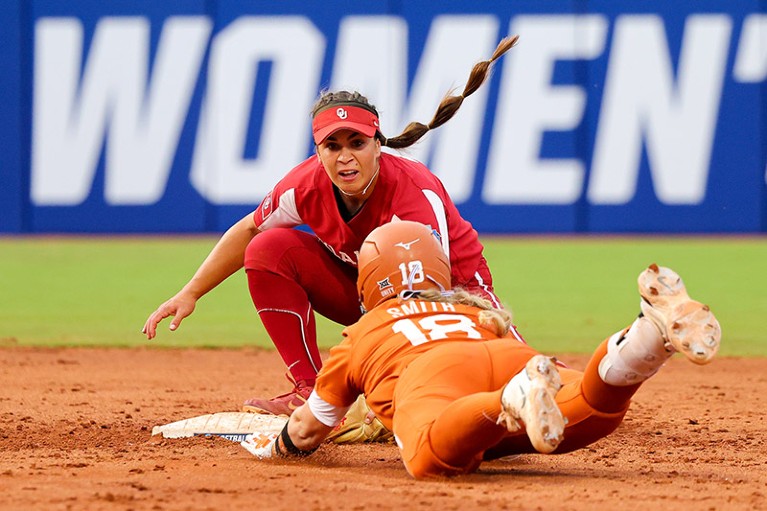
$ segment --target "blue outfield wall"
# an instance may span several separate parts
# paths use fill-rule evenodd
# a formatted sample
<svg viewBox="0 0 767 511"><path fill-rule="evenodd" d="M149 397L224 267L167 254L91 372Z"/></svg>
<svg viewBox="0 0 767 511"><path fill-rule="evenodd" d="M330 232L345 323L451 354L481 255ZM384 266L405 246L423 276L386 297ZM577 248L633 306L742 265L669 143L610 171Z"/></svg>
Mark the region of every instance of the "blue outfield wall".
<svg viewBox="0 0 767 511"><path fill-rule="evenodd" d="M0 87L5 101L0 102L0 233L120 233L221 231L255 207L278 179L312 152L309 111L321 88L361 90L380 109L383 134L394 137L410 120L428 121L445 92L462 87L474 62L487 58L503 36L520 34L519 44L498 62L488 83L465 102L456 117L404 154L425 162L442 179L463 214L483 233L763 233L767 228L767 0L638 1L388 1L102 0L7 0L0 3Z"/></svg>

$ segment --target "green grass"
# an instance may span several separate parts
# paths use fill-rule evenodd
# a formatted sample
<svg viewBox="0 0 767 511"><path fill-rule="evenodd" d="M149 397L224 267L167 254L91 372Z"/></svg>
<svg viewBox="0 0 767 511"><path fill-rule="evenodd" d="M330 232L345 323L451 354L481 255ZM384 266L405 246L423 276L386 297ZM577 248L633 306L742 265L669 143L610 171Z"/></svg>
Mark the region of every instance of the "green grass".
<svg viewBox="0 0 767 511"><path fill-rule="evenodd" d="M27 237L0 239L0 344L36 346L151 346L226 347L253 345L272 347L251 305L243 272L237 273L199 302L195 314L187 318L176 333L167 330L168 320L161 324L158 337L149 343L140 332L146 317L185 283L215 243L214 237L162 238L114 238ZM767 313L767 239L730 237L718 238L483 238L498 294L514 312L515 323L530 344L547 353L588 353L600 340L631 322L640 308L635 276L651 262L672 267L682 275L692 296L710 304L723 328L722 354L767 356L767 344L762 339ZM320 346L330 347L339 340L341 327L318 316Z"/></svg>
<svg viewBox="0 0 767 511"><path fill-rule="evenodd" d="M486 240L486 255L493 271L497 292L514 313L515 322L529 343L547 352L589 352L596 342L630 323L639 311L636 277L651 262L671 267L681 275L691 296L710 305L720 322L723 332L722 353L728 355L767 355L767 345L763 335L767 313L767 239L732 238L582 238L560 239Z"/></svg>

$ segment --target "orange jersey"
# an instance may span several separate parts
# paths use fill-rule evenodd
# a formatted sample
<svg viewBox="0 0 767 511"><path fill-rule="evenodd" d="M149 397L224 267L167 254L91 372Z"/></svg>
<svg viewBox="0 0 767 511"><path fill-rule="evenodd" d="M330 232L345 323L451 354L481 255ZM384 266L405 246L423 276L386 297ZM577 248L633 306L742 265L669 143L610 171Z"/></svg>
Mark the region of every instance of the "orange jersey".
<svg viewBox="0 0 767 511"><path fill-rule="evenodd" d="M359 394L364 394L371 409L387 428L392 429L393 403L395 384L404 368L420 355L446 342L494 340L500 338L496 333L481 326L478 316L482 309L463 305L417 300L410 300L399 303L395 300L385 302L366 314L355 324L343 330L344 340L330 350L330 356L319 373L314 390L321 399L334 406L344 408L352 404Z"/></svg>
<svg viewBox="0 0 767 511"><path fill-rule="evenodd" d="M535 451L524 429L510 431L498 423L502 393L506 385L537 352L531 347L508 336L502 338L479 324L479 308L418 300L406 301L389 300L369 312L357 323L344 330L345 339L330 351L330 356L320 372L308 404L317 419L328 427L340 419L359 394L364 394L371 409L386 428L394 433L405 466L410 474L418 478L439 475L454 475L473 472L483 460ZM607 352L607 340L598 347L584 373L568 369L560 369L563 385L556 398L557 404L568 421L563 441L556 452L567 452L583 447L608 434L619 425L629 405L631 397L639 386L613 387L601 381L597 368Z"/></svg>

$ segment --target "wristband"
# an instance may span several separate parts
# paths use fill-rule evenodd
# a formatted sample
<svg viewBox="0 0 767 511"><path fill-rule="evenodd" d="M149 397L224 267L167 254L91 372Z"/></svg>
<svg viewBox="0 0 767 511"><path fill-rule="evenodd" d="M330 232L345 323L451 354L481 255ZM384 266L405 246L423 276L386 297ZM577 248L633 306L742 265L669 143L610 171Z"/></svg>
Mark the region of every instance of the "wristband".
<svg viewBox="0 0 767 511"><path fill-rule="evenodd" d="M288 423L286 423L280 434L275 441L274 447L274 451L277 456L284 458L293 456L296 457L304 457L313 453L317 448L317 447L307 450L302 450L295 446L288 433Z"/></svg>

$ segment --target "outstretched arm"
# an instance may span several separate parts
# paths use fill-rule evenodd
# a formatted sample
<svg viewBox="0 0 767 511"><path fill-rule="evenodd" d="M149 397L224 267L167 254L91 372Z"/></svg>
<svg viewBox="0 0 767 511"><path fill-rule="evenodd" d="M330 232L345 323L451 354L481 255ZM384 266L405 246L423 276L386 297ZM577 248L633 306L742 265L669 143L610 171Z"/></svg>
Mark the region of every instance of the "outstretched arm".
<svg viewBox="0 0 767 511"><path fill-rule="evenodd" d="M341 420L349 407L337 407L325 402L314 391L307 402L294 411L280 433L272 433L266 434L255 432L240 444L252 454L260 459L279 457L301 457L310 455L320 446L334 428ZM311 404L319 408L313 411ZM324 420L319 420L318 415Z"/></svg>
<svg viewBox="0 0 767 511"><path fill-rule="evenodd" d="M250 435L240 444L258 459L302 457L312 454L321 444L333 428L324 424L317 419L307 404L304 404L295 410L280 433L265 433L256 432Z"/></svg>
<svg viewBox="0 0 767 511"><path fill-rule="evenodd" d="M214 288L242 267L245 249L251 240L260 232L255 225L251 212L227 230L195 273L191 280L174 296L164 303L149 316L142 330L149 340L156 336L157 325L164 319L170 316L174 317L170 324L170 330L176 330L183 319L191 314L194 310L197 300Z"/></svg>

